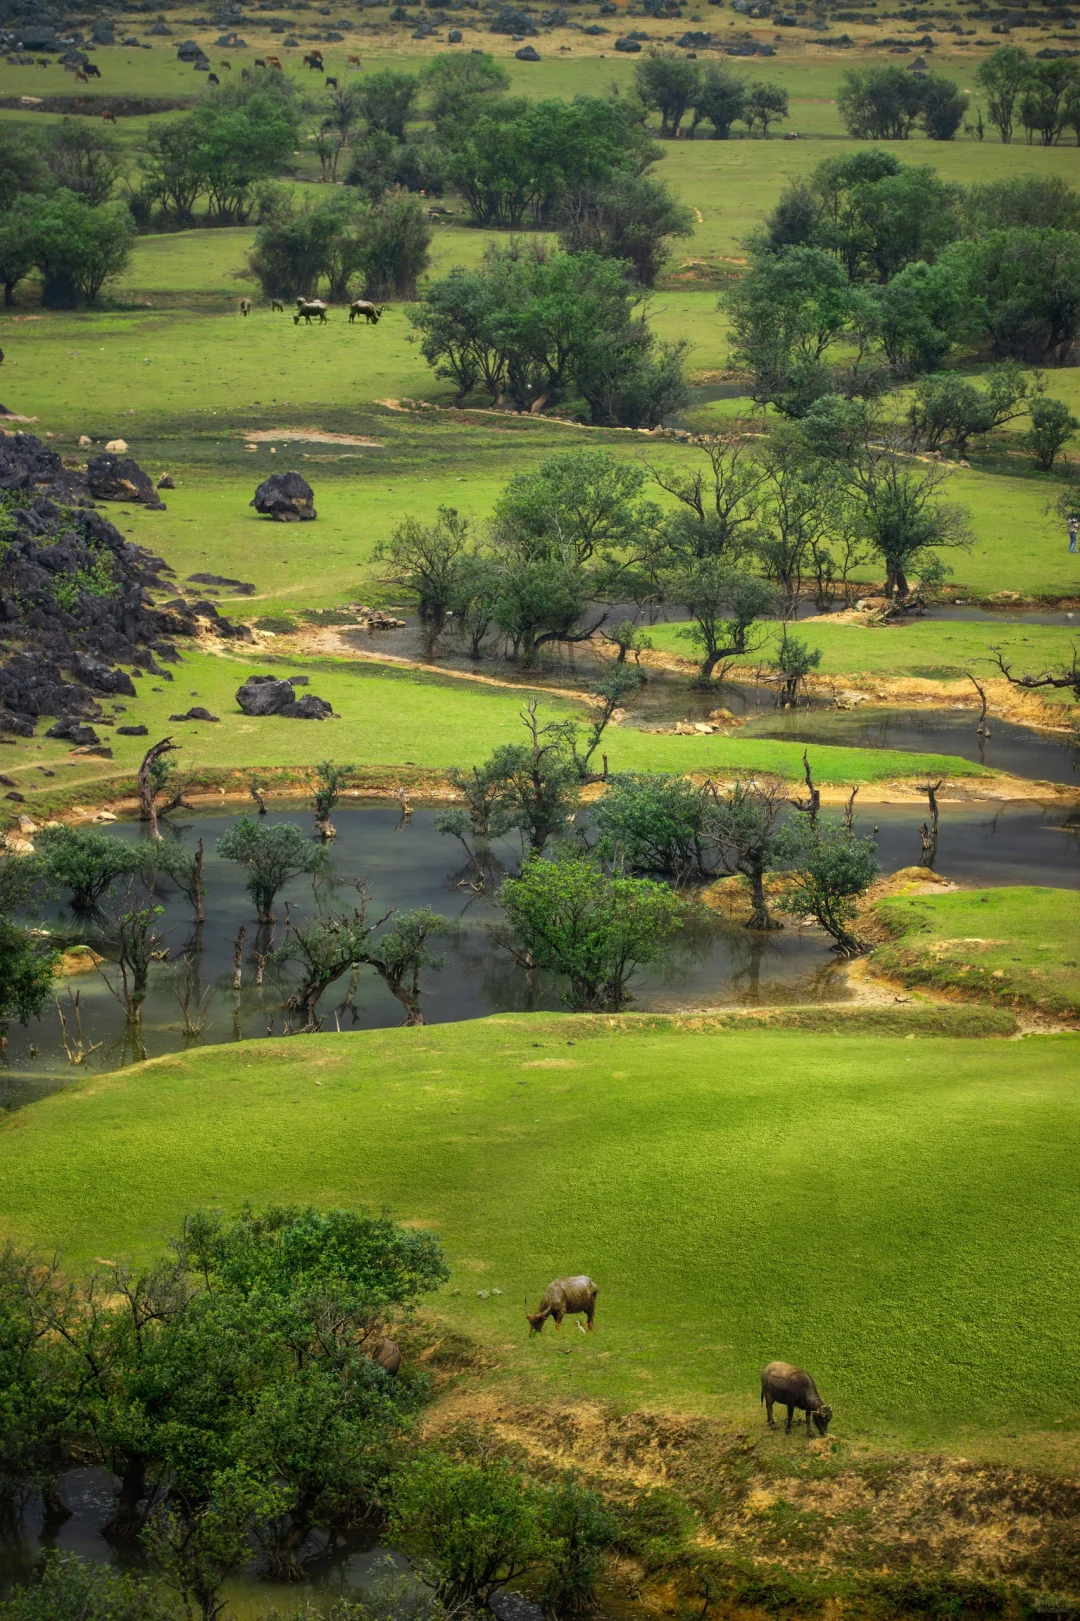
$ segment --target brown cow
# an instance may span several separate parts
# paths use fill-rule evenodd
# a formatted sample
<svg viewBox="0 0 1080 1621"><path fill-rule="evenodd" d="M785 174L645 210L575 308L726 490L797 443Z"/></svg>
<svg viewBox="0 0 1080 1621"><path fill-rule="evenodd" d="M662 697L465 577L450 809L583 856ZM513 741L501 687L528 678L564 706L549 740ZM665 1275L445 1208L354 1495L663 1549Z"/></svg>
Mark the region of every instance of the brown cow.
<svg viewBox="0 0 1080 1621"><path fill-rule="evenodd" d="M388 1374L392 1375L397 1373L401 1365L402 1355L400 1348L396 1342L389 1338L383 1338L375 1346L372 1353L372 1360Z"/></svg>
<svg viewBox="0 0 1080 1621"><path fill-rule="evenodd" d="M811 1375L802 1369L780 1361L773 1361L764 1368L761 1375L761 1401L766 1405L767 1421L770 1428L775 1428L773 1417L773 1404L778 1403L787 1407L786 1434L791 1432L795 1410L805 1411L807 1434L811 1434L811 1418L822 1436L826 1436L833 1409L823 1402Z"/></svg>
<svg viewBox="0 0 1080 1621"><path fill-rule="evenodd" d="M358 317L363 316L368 324L377 324L385 306L377 305L367 300L355 300L349 306L349 320L350 324Z"/></svg>
<svg viewBox="0 0 1080 1621"><path fill-rule="evenodd" d="M221 68L231 72L231 62L224 59L219 59L219 65Z"/></svg>
<svg viewBox="0 0 1080 1621"><path fill-rule="evenodd" d="M270 68L281 70L282 66L280 59L276 56L267 56L265 59L265 65Z"/></svg>
<svg viewBox="0 0 1080 1621"><path fill-rule="evenodd" d="M548 1317L553 1318L556 1329L560 1331L564 1315L586 1314L587 1320L587 1330L593 1332L598 1288L588 1276L579 1275L572 1277L556 1279L549 1285L536 1312L532 1314L525 1312L533 1332L539 1333Z"/></svg>
<svg viewBox="0 0 1080 1621"><path fill-rule="evenodd" d="M103 122L107 123L116 124L117 120L115 113L110 109L107 108L102 111L101 117Z"/></svg>
<svg viewBox="0 0 1080 1621"><path fill-rule="evenodd" d="M357 55L353 54L346 57L346 66L353 67L359 68L361 64L361 58Z"/></svg>
<svg viewBox="0 0 1080 1621"><path fill-rule="evenodd" d="M88 83L88 77L85 71L81 68L76 68L74 75L74 78L76 82Z"/></svg>

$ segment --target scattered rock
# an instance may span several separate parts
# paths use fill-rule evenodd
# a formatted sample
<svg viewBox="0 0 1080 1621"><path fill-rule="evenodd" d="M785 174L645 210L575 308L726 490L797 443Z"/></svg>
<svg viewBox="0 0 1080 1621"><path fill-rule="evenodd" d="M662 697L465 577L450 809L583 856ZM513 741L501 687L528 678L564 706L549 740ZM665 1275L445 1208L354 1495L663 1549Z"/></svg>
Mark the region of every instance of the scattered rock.
<svg viewBox="0 0 1080 1621"><path fill-rule="evenodd" d="M186 713L169 715L170 721L207 721L217 723L220 719L202 706L192 706Z"/></svg>
<svg viewBox="0 0 1080 1621"><path fill-rule="evenodd" d="M165 489L171 490L175 488L175 483L171 475L167 472L163 472L158 479L156 487L158 490Z"/></svg>
<svg viewBox="0 0 1080 1621"><path fill-rule="evenodd" d="M72 663L73 672L78 680L94 690L108 694L122 694L137 697L137 691L131 677L120 668L111 668L102 662L82 653L75 653Z"/></svg>
<svg viewBox="0 0 1080 1621"><path fill-rule="evenodd" d="M313 520L317 515L313 504L314 496L312 488L298 472L292 471L285 473L275 473L260 484L250 505L263 515L282 522Z"/></svg>
<svg viewBox="0 0 1080 1621"><path fill-rule="evenodd" d="M25 803L25 796L13 789L4 795L5 800L15 803Z"/></svg>
<svg viewBox="0 0 1080 1621"><path fill-rule="evenodd" d="M281 715L287 718L298 718L320 720L332 717L334 712L330 703L312 694L305 694L279 711Z"/></svg>
<svg viewBox="0 0 1080 1621"><path fill-rule="evenodd" d="M253 716L281 715L287 718L324 719L333 715L332 705L310 693L297 698L291 680L280 680L272 676L250 676L236 694L238 705L245 714Z"/></svg>
<svg viewBox="0 0 1080 1621"><path fill-rule="evenodd" d="M131 725L117 727L117 735L139 737L148 735L148 728L144 725Z"/></svg>
<svg viewBox="0 0 1080 1621"><path fill-rule="evenodd" d="M157 494L152 481L133 459L111 451L108 446L106 452L91 459L87 468L87 480L91 494L98 500L133 501L158 510L164 510L164 506Z"/></svg>
<svg viewBox="0 0 1080 1621"><path fill-rule="evenodd" d="M530 45L526 45L514 52L516 60L528 62L539 62L541 58L538 52Z"/></svg>
<svg viewBox="0 0 1080 1621"><path fill-rule="evenodd" d="M627 37L623 37L616 40L614 48L617 52L626 53L637 53L641 51L642 47L640 42Z"/></svg>
<svg viewBox="0 0 1080 1621"><path fill-rule="evenodd" d="M101 742L93 727L71 719L61 719L46 731L46 736L69 740L77 746L97 746Z"/></svg>
<svg viewBox="0 0 1080 1621"><path fill-rule="evenodd" d="M84 448L90 447L94 441L88 436L84 434L79 436L78 441L79 447Z"/></svg>
<svg viewBox="0 0 1080 1621"><path fill-rule="evenodd" d="M127 442L122 439L115 439L107 442L105 448L107 453L118 455L126 455L128 448Z"/></svg>

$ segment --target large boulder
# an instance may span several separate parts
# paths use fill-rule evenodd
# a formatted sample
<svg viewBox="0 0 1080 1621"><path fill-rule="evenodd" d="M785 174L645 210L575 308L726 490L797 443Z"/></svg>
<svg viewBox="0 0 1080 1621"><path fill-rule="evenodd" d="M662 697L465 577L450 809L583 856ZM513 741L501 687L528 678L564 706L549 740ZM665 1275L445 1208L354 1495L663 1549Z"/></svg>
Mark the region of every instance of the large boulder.
<svg viewBox="0 0 1080 1621"><path fill-rule="evenodd" d="M57 722L47 730L45 736L70 740L75 745L84 747L100 745L100 740L93 727L79 722L71 718L66 718Z"/></svg>
<svg viewBox="0 0 1080 1621"><path fill-rule="evenodd" d="M252 716L281 715L287 718L323 719L333 715L332 705L313 694L305 694L297 699L292 680L280 680L272 676L256 676L248 678L236 694L238 705L244 713Z"/></svg>
<svg viewBox="0 0 1080 1621"><path fill-rule="evenodd" d="M120 668L111 668L105 663L78 651L72 659L72 668L76 679L94 690L109 694L122 694L130 696L138 696L132 677Z"/></svg>
<svg viewBox="0 0 1080 1621"><path fill-rule="evenodd" d="M150 477L140 468L133 458L122 456L105 451L92 458L87 465L87 483L92 496L98 500L136 502L157 510L165 510L165 505L161 500Z"/></svg>
<svg viewBox="0 0 1080 1621"><path fill-rule="evenodd" d="M296 470L283 473L275 473L259 485L250 504L260 514L281 522L290 522L312 520L317 516L313 503L315 494L307 482Z"/></svg>

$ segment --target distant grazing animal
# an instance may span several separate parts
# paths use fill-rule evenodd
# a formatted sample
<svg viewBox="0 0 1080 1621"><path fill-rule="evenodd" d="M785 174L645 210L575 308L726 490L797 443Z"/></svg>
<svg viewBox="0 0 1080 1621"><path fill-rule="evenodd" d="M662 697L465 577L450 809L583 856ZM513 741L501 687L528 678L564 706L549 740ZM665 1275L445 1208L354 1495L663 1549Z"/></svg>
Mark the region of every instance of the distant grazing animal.
<svg viewBox="0 0 1080 1621"><path fill-rule="evenodd" d="M51 65L47 58L37 58L37 64L39 67L46 68Z"/></svg>
<svg viewBox="0 0 1080 1621"><path fill-rule="evenodd" d="M812 1376L804 1370L778 1360L765 1366L761 1375L761 1400L766 1406L768 1426L774 1429L773 1410L774 1402L787 1407L786 1433L791 1433L793 1417L796 1410L805 1411L807 1432L811 1435L811 1418L822 1436L826 1435L833 1412L832 1407L823 1403Z"/></svg>
<svg viewBox="0 0 1080 1621"><path fill-rule="evenodd" d="M92 62L85 63L85 72L88 77L101 78L101 70Z"/></svg>
<svg viewBox="0 0 1080 1621"><path fill-rule="evenodd" d="M260 67L264 68L266 67L266 63L264 59L255 59L254 66L258 68Z"/></svg>
<svg viewBox="0 0 1080 1621"><path fill-rule="evenodd" d="M359 68L361 64L359 55L348 55L346 58L346 65Z"/></svg>
<svg viewBox="0 0 1080 1621"><path fill-rule="evenodd" d="M240 313L245 318L249 316L251 309L251 300L245 297L240 300Z"/></svg>
<svg viewBox="0 0 1080 1621"><path fill-rule="evenodd" d="M276 56L268 56L265 60L265 65L272 68L281 69L282 65L280 59Z"/></svg>
<svg viewBox="0 0 1080 1621"><path fill-rule="evenodd" d="M337 90L338 86L338 81L336 77L328 76L325 79L325 87L331 87Z"/></svg>
<svg viewBox="0 0 1080 1621"><path fill-rule="evenodd" d="M358 317L363 316L368 324L377 324L385 306L379 306L368 300L356 300L349 305L349 320L350 324Z"/></svg>
<svg viewBox="0 0 1080 1621"><path fill-rule="evenodd" d="M391 1338L383 1338L376 1345L372 1353L372 1360L389 1374L396 1374L401 1366L402 1354L399 1346Z"/></svg>
<svg viewBox="0 0 1080 1621"><path fill-rule="evenodd" d="M297 308L294 317L294 324L299 324L302 317L309 326L313 317L318 319L320 324L326 324L327 318L326 314L327 306L322 300L306 300L299 297L296 301Z"/></svg>
<svg viewBox="0 0 1080 1621"><path fill-rule="evenodd" d="M561 1330L564 1315L586 1314L588 1331L593 1331L598 1288L589 1277L580 1275L575 1277L556 1279L549 1285L536 1312L532 1314L525 1312L533 1332L539 1333L548 1317L553 1318L557 1330Z"/></svg>
<svg viewBox="0 0 1080 1621"><path fill-rule="evenodd" d="M220 81L218 77L215 73L211 72L208 75L207 84L220 85Z"/></svg>
<svg viewBox="0 0 1080 1621"><path fill-rule="evenodd" d="M219 59L219 66L227 71L231 71L231 62L224 59Z"/></svg>
<svg viewBox="0 0 1080 1621"><path fill-rule="evenodd" d="M117 120L115 113L110 109L107 108L102 111L101 117L103 122L107 123L116 124Z"/></svg>
<svg viewBox="0 0 1080 1621"><path fill-rule="evenodd" d="M88 77L86 71L81 68L76 68L74 75L75 82L88 83Z"/></svg>
<svg viewBox="0 0 1080 1621"><path fill-rule="evenodd" d="M284 313L284 305L282 301L277 299L272 299L272 312L280 313Z"/></svg>
<svg viewBox="0 0 1080 1621"><path fill-rule="evenodd" d="M318 71L324 71L323 58L321 52L316 51L303 56L303 65L310 69Z"/></svg>

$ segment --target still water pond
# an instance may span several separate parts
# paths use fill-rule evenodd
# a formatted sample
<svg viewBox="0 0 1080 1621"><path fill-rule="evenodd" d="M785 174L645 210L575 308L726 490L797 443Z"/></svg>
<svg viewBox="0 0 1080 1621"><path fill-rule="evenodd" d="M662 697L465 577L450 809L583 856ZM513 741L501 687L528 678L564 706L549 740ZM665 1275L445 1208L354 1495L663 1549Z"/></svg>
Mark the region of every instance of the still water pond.
<svg viewBox="0 0 1080 1621"><path fill-rule="evenodd" d="M207 921L197 930L186 902L162 879L157 897L170 960L153 968L139 1047L126 1036L121 1008L98 973L83 974L57 987L71 1026L69 988L79 994L85 1037L100 1045L82 1068L68 1065L55 1008L28 1026L12 1030L8 1063L0 1072L0 1107L15 1108L86 1073L185 1048L176 967L186 955L197 977L196 999L207 997L207 1021L200 1041L215 1043L281 1032L280 1005L292 982L287 971L267 969L263 984L256 984L257 955L269 950L271 931L257 929L240 868L215 856L215 842L235 818L230 814L200 815L170 831L190 846L202 838L206 852ZM341 882L326 898L341 907L355 899L351 880L364 879L378 911L431 906L448 920L434 948L445 956L442 970L425 974L424 1013L433 1023L503 1012L559 1009L559 989L546 975L525 973L491 938L487 925L500 916L490 894L475 896L467 886L458 844L433 828L437 810L422 807L402 826L397 803L367 802L339 808L332 858ZM673 1012L706 1007L845 999L844 976L820 930L794 927L764 937L716 920L683 930L677 949L664 964L642 973L634 985L637 1009ZM970 802L943 806L937 870L964 883L1080 885L1080 814L1023 803L992 805ZM346 1006L347 977L331 987L320 1005L326 1030L387 1027L401 1023L401 1008L372 970L363 970ZM881 865L886 872L919 860L921 806L872 807L856 820L861 832L876 827ZM296 918L311 914L314 904L309 880L297 880L279 895L278 915L290 901ZM233 990L234 944L240 926L246 928L240 994ZM271 811L271 820L310 822L310 814L295 806ZM495 852L508 868L516 868L520 851L508 840ZM145 836L137 824L116 824L112 836L131 841ZM46 921L54 927L71 919L59 902Z"/></svg>

